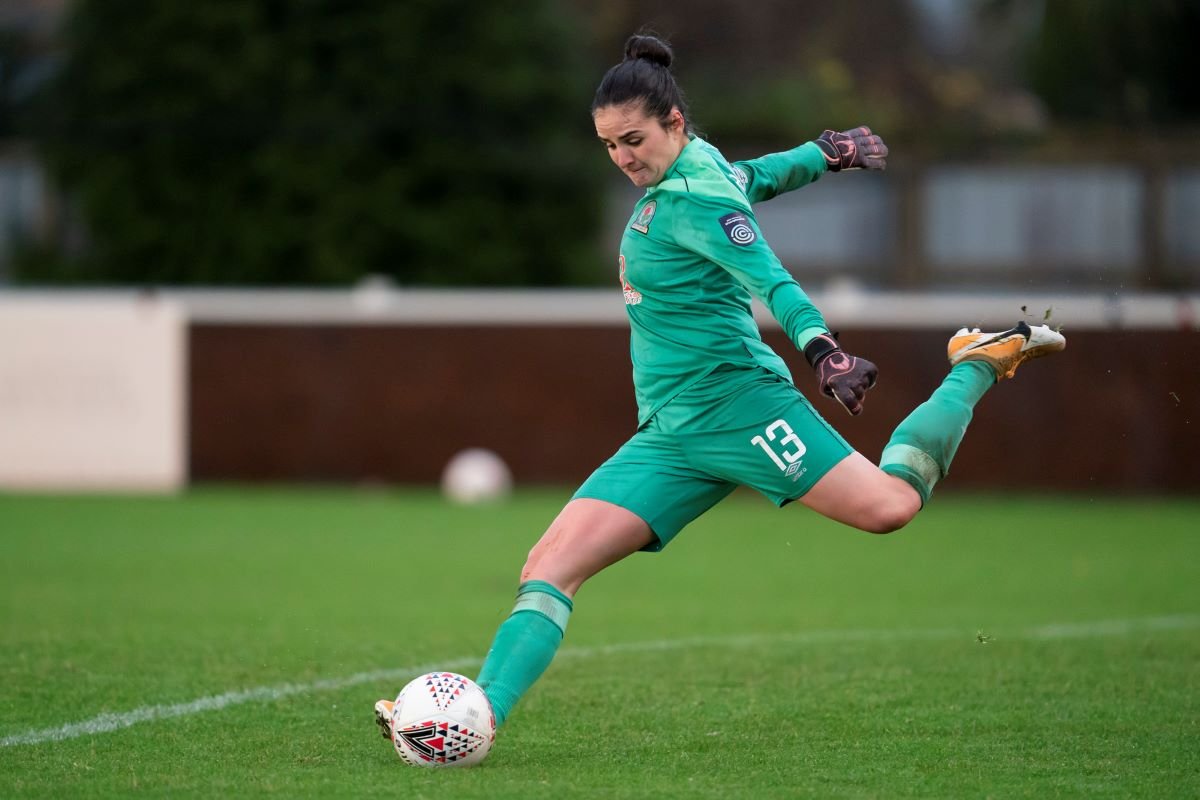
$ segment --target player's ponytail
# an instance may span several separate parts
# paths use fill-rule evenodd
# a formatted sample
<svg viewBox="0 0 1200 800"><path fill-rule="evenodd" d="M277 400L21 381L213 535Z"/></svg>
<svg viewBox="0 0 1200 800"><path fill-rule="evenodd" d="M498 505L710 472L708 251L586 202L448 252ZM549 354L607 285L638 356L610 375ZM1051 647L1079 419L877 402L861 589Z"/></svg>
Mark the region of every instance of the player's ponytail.
<svg viewBox="0 0 1200 800"><path fill-rule="evenodd" d="M677 107L683 115L686 129L690 133L691 127L685 98L670 69L674 59L673 51L666 42L653 35L634 34L625 42L625 59L608 70L597 88L591 108L593 114L599 109L639 101L646 116L657 119L665 126L670 118L671 110Z"/></svg>

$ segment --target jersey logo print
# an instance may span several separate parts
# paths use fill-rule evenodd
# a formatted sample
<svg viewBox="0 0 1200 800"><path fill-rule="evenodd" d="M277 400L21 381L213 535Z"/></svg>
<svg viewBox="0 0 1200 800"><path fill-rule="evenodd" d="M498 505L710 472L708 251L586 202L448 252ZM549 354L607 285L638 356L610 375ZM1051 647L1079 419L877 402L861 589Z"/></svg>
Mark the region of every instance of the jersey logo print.
<svg viewBox="0 0 1200 800"><path fill-rule="evenodd" d="M635 230L648 235L648 229L656 211L656 201L651 201L644 206L631 226Z"/></svg>
<svg viewBox="0 0 1200 800"><path fill-rule="evenodd" d="M732 170L735 181L741 190L745 193L749 180L747 174L739 167L733 165Z"/></svg>
<svg viewBox="0 0 1200 800"><path fill-rule="evenodd" d="M636 305L642 303L642 294L631 285L626 278L626 261L625 257L622 253L619 257L619 275L622 286L624 298L627 305Z"/></svg>
<svg viewBox="0 0 1200 800"><path fill-rule="evenodd" d="M744 213L734 212L718 219L726 235L733 244L740 246L748 246L757 240L757 234L750 224Z"/></svg>

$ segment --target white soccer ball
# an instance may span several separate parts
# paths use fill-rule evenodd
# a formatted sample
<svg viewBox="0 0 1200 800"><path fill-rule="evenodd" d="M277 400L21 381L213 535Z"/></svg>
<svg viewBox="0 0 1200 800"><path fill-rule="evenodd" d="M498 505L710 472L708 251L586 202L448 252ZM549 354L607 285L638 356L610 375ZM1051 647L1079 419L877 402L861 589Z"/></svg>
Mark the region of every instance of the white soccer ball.
<svg viewBox="0 0 1200 800"><path fill-rule="evenodd" d="M394 703L391 721L393 745L400 758L410 765L425 767L469 766L481 762L489 752L495 738L496 724L490 702L481 688L467 677L451 672L433 672L414 679L401 690Z"/></svg>
<svg viewBox="0 0 1200 800"><path fill-rule="evenodd" d="M471 504L500 499L508 495L512 487L512 475L507 465L495 452L480 448L470 448L457 453L448 463L443 472L441 483L443 493L452 501L463 504Z"/></svg>

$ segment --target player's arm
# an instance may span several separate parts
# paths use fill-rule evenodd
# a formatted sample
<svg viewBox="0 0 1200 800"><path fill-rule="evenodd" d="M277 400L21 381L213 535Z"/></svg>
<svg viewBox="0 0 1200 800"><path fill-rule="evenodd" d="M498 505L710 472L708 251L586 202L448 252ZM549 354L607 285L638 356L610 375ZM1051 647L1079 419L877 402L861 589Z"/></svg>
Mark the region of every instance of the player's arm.
<svg viewBox="0 0 1200 800"><path fill-rule="evenodd" d="M741 170L747 177L746 194L751 204L770 199L785 192L800 188L816 180L827 171L839 171L853 169L885 169L888 150L882 139L865 126L844 132L825 131L819 138L788 151L766 155L756 159L736 162L733 166Z"/></svg>
<svg viewBox="0 0 1200 800"><path fill-rule="evenodd" d="M860 414L865 392L875 384L876 366L867 360L848 355L841 350L820 312L792 275L786 270L764 239L751 210L725 200L683 193L674 202L687 207L679 209L675 231L678 243L730 272L756 297L764 303L796 347L803 352L816 373L822 393L837 400L852 415Z"/></svg>
<svg viewBox="0 0 1200 800"><path fill-rule="evenodd" d="M745 190L751 204L770 199L785 192L800 188L815 181L827 171L827 162L820 148L812 141L787 151L765 155L755 159L736 162L731 166L741 170L747 179Z"/></svg>

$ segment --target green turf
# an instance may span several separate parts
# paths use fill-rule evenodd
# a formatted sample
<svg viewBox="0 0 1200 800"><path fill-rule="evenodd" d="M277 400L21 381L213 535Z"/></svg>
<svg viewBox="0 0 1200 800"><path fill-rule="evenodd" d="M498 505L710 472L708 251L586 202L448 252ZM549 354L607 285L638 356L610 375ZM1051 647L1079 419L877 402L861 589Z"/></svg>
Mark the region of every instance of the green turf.
<svg viewBox="0 0 1200 800"><path fill-rule="evenodd" d="M211 489L176 498L0 497L0 741L0 796L392 796L410 798L893 797L1200 797L1200 501L939 496L907 530L885 538L854 533L795 507L780 511L751 495L735 495L691 527L661 555L640 554L599 576L581 590L561 656L511 716L486 763L476 769L427 771L405 767L371 728L371 705L425 665L456 663L469 676L509 608L523 555L566 497L560 490L529 491L500 506L456 510L428 492ZM55 741L10 743L34 731L249 689L287 685L296 692ZM314 690L312 681L347 678L374 670L394 670L390 677Z"/></svg>

